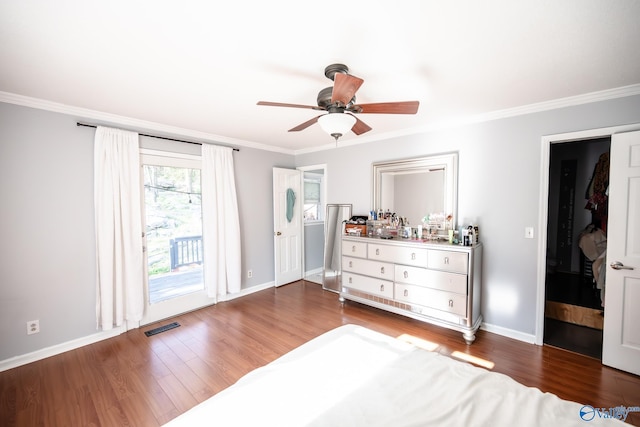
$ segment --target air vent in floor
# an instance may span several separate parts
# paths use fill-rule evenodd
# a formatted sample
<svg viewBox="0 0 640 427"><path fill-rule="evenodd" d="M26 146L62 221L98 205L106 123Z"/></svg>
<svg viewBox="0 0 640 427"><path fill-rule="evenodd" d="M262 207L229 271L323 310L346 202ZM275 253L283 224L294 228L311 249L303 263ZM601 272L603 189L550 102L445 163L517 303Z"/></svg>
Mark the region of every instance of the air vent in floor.
<svg viewBox="0 0 640 427"><path fill-rule="evenodd" d="M180 326L180 324L176 322L175 322L156 328L155 328L145 332L145 334L147 337L158 334L160 333Z"/></svg>

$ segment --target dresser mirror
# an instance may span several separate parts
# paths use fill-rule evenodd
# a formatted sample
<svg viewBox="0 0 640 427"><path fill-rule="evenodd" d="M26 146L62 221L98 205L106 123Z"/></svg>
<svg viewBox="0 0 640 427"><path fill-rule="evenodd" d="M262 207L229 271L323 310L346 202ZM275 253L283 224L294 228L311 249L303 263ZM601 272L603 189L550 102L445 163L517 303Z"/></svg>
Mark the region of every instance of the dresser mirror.
<svg viewBox="0 0 640 427"><path fill-rule="evenodd" d="M457 180L458 154L454 152L423 157L373 163L373 205L376 210L389 211L407 219L412 226L422 224L422 219L427 215L433 213L443 213L447 215L452 215L451 225L455 227L457 218Z"/></svg>

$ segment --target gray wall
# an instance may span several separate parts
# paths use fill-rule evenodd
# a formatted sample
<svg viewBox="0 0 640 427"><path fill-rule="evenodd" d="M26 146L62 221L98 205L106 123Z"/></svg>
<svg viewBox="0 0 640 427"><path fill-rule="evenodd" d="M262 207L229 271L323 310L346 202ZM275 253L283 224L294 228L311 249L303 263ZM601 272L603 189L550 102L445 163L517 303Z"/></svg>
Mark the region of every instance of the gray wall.
<svg viewBox="0 0 640 427"><path fill-rule="evenodd" d="M371 209L371 162L382 161L454 151L459 151L458 223L472 221L479 223L481 240L484 244L482 310L484 321L489 324L531 335L535 333L537 278L538 216L541 173L541 137L548 135L640 122L640 95L513 117L366 144L346 146L334 150L296 155L296 166L326 162L328 173L328 198L353 204L354 213L367 212ZM524 239L524 230L528 225L536 228L534 239Z"/></svg>
<svg viewBox="0 0 640 427"><path fill-rule="evenodd" d="M95 251L93 197L93 129L76 127L77 117L8 104L0 103L0 186L2 253L0 260L0 361L96 333L95 308ZM234 160L241 228L243 289L274 281L272 167L294 167L294 156L243 148L234 154ZM26 321L40 319L41 333L26 336ZM141 144L167 147L172 144L143 138ZM253 278L246 279L247 269L253 269ZM184 152L195 146L180 144Z"/></svg>
<svg viewBox="0 0 640 427"><path fill-rule="evenodd" d="M523 238L525 226L538 226L541 136L545 135L640 122L640 96L624 98L403 137L363 145L354 145L332 150L293 156L245 148L234 154L241 223L243 289L274 281L272 221L272 168L327 163L328 203L353 203L353 214L367 214L371 207L371 162L455 151L459 151L459 219L478 221L485 246L482 303L486 323L532 335L535 329L537 234L531 241ZM75 126L77 117L0 103L0 186L2 253L0 264L0 361L95 334L95 259L93 217L93 131ZM40 318L42 333L26 336L26 321ZM254 271L253 279L245 278L248 268Z"/></svg>
<svg viewBox="0 0 640 427"><path fill-rule="evenodd" d="M313 224L304 225L304 255L305 271L307 272L315 270L323 267L324 243L324 223L317 223Z"/></svg>
<svg viewBox="0 0 640 427"><path fill-rule="evenodd" d="M0 360L96 333L95 306L95 253L93 195L93 146L87 132L77 129L73 118L38 110L18 107L0 103L0 197L1 209L0 234L2 241L0 264ZM26 336L26 321L40 319L41 333Z"/></svg>

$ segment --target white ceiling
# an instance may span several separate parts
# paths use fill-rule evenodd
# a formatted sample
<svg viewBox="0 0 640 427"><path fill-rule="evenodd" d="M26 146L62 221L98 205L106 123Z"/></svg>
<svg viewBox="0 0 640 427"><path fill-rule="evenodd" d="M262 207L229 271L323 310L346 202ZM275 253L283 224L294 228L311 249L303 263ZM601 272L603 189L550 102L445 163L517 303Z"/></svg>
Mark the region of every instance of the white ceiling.
<svg viewBox="0 0 640 427"><path fill-rule="evenodd" d="M347 64L353 74L365 80L357 95L357 103L420 100L418 115L359 115L373 130L358 137L350 133L341 139L342 143L365 142L410 133L493 112L570 97L640 84L640 0L434 0L410 1L348 0L332 2L289 0L255 1L81 0L1 0L0 9L0 92L57 103L92 112L86 116L122 118L146 128L200 136L218 141L297 152L335 145L331 137L323 133L317 124L299 133L286 131L320 113L314 110L257 106L258 100L315 105L317 92L333 83L324 76L324 66L338 62Z"/></svg>

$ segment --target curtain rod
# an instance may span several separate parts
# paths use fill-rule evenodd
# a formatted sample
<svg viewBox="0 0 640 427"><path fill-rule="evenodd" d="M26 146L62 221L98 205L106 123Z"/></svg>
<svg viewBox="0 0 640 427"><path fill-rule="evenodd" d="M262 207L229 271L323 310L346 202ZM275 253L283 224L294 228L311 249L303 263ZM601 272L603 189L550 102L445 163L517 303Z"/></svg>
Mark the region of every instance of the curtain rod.
<svg viewBox="0 0 640 427"><path fill-rule="evenodd" d="M166 137L147 134L137 133L141 136L144 136L154 138L172 141L185 143L198 145L202 145L204 143L198 142L188 141L184 140ZM97 128L97 125L87 124L79 122L77 122L77 126L89 127L93 128ZM233 151L241 151L237 148L233 148L232 146Z"/></svg>

